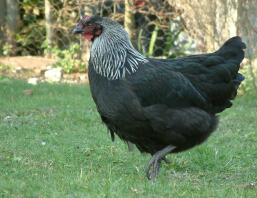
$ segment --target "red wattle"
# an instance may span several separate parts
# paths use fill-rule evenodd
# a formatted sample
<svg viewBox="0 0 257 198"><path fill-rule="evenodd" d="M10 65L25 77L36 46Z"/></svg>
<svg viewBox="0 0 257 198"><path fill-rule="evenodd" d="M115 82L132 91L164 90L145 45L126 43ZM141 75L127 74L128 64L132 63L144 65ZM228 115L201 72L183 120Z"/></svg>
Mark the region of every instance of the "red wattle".
<svg viewBox="0 0 257 198"><path fill-rule="evenodd" d="M84 34L85 39L89 40L90 41L93 39L93 35L89 33L85 33L87 34Z"/></svg>

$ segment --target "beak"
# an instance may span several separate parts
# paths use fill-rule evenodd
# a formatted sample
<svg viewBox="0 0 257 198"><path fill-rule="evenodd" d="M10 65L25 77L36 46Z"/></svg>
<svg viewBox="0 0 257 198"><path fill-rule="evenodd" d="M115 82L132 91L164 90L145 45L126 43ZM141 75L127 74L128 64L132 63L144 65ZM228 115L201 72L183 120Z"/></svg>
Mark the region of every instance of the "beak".
<svg viewBox="0 0 257 198"><path fill-rule="evenodd" d="M80 34L84 32L84 31L81 25L77 25L73 30L72 33L75 34Z"/></svg>

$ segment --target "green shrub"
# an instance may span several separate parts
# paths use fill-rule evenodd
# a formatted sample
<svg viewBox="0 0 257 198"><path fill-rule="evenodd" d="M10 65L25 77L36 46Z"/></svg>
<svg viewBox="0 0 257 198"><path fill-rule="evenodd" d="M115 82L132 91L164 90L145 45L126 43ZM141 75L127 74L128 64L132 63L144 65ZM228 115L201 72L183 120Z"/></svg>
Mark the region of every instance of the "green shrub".
<svg viewBox="0 0 257 198"><path fill-rule="evenodd" d="M240 71L240 73L244 75L245 79L242 83L239 90L239 94L242 95L246 93L255 92L257 91L256 88L257 79L256 78L257 72L257 68L252 66L248 64L247 64L243 66L243 67Z"/></svg>
<svg viewBox="0 0 257 198"><path fill-rule="evenodd" d="M4 44L0 50L0 55L7 56L11 54L12 52L12 46L8 43L4 43Z"/></svg>
<svg viewBox="0 0 257 198"><path fill-rule="evenodd" d="M86 66L82 61L80 57L80 46L77 44L72 44L66 49L59 49L58 47L48 48L45 49L45 52L49 53L53 56L52 57L57 59L57 62L53 65L56 67L61 67L64 71L65 73L80 72L85 72L86 70Z"/></svg>

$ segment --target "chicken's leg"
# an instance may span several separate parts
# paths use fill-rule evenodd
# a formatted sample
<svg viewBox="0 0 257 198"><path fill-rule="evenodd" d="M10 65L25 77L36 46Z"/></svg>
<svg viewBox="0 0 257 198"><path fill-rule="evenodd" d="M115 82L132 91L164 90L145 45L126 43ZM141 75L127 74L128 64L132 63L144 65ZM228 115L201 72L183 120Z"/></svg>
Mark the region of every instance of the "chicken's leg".
<svg viewBox="0 0 257 198"><path fill-rule="evenodd" d="M148 164L148 166L146 170L147 178L150 180L155 179L158 174L160 167L161 161L166 159L165 156L177 147L170 145L155 153L150 160Z"/></svg>
<svg viewBox="0 0 257 198"><path fill-rule="evenodd" d="M128 141L127 143L128 147L128 149L131 153L134 149L134 144Z"/></svg>

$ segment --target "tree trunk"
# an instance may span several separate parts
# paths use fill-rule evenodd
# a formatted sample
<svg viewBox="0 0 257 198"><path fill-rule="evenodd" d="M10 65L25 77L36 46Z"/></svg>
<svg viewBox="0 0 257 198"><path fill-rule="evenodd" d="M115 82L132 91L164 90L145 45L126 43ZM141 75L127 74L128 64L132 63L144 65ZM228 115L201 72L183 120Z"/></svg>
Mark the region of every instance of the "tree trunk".
<svg viewBox="0 0 257 198"><path fill-rule="evenodd" d="M257 40L257 23L256 18L257 8L256 1L254 0L238 0L238 17L237 28L238 34L242 35L244 39L244 40L247 44L246 52L246 56L249 60L249 65L248 70L251 77L252 84L254 89L257 90L256 74L257 66L256 68L257 62L257 44L256 46Z"/></svg>
<svg viewBox="0 0 257 198"><path fill-rule="evenodd" d="M0 0L0 47L1 49L4 44L5 36L5 24L6 8L6 4L5 0Z"/></svg>
<svg viewBox="0 0 257 198"><path fill-rule="evenodd" d="M52 9L51 4L49 0L45 0L45 20L46 36L46 41L49 49L51 49L53 46L54 40L53 42L54 38L53 40L54 37L53 26L52 14L51 13ZM51 57L51 53L50 50L47 50L47 54L46 55L47 57Z"/></svg>
<svg viewBox="0 0 257 198"><path fill-rule="evenodd" d="M124 22L124 26L126 30L127 31L132 43L135 46L133 47L137 47L135 45L135 37L136 31L135 24L135 20L134 16L135 18L133 11L134 7L133 5L133 1L129 0L125 0L125 5Z"/></svg>
<svg viewBox="0 0 257 198"><path fill-rule="evenodd" d="M176 7L182 8L184 12L183 11L182 18L184 19L187 29L187 30L202 47L202 51L212 51L219 48L226 40L233 36L237 35L241 36L247 47L246 50L246 57L249 61L250 66L248 67L250 75L252 79L253 88L257 89L256 68L257 62L257 19L256 21L257 5L256 0L218 0L214 1L206 0L199 1L195 0L169 0L170 4Z"/></svg>
<svg viewBox="0 0 257 198"><path fill-rule="evenodd" d="M196 0L169 0L169 3L173 6L183 10L182 17L185 22L186 29L191 36L196 40L198 45L202 51L211 51L215 50L222 45L224 41L237 34L236 27L237 17L237 10L238 0L215 0L217 1L204 0L200 1Z"/></svg>
<svg viewBox="0 0 257 198"><path fill-rule="evenodd" d="M204 0L200 1L194 0L169 0L170 4L183 10L182 18L183 18L187 27L187 31L202 45L207 47L203 51L212 51L218 48L225 41L231 37L236 35L240 35L247 44L247 57L251 57L251 59L257 58L257 19L256 21L257 5L256 0L218 0L214 1Z"/></svg>
<svg viewBox="0 0 257 198"><path fill-rule="evenodd" d="M6 39L11 48L12 49L10 54L13 55L15 54L15 50L16 42L15 36L19 28L19 24L20 20L19 15L19 1L17 0L7 0L6 3Z"/></svg>

